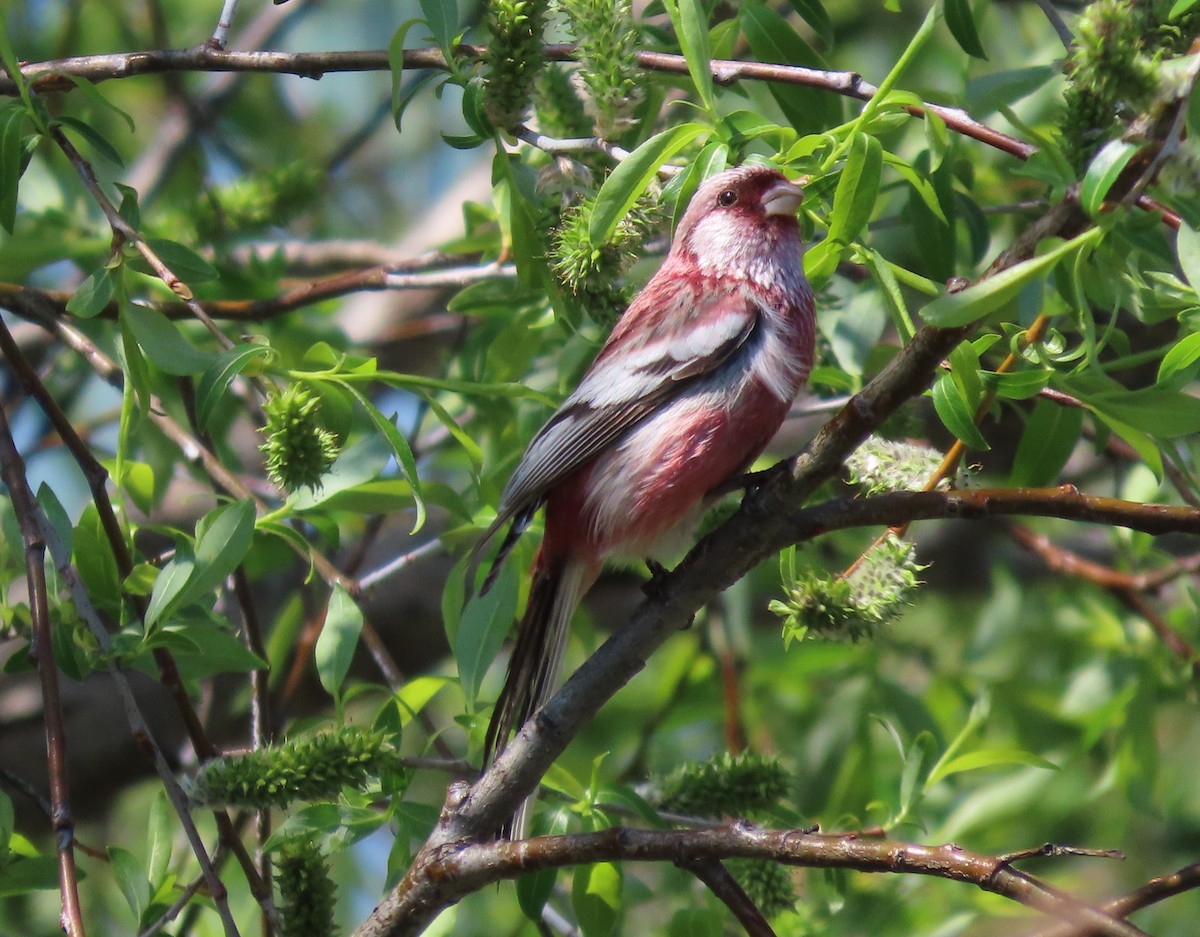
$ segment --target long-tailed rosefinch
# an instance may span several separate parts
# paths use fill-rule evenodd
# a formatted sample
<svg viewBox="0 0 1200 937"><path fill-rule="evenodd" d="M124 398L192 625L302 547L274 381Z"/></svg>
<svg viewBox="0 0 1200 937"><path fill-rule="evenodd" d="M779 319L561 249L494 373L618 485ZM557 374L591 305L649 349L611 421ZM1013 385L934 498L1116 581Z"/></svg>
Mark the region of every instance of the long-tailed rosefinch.
<svg viewBox="0 0 1200 937"><path fill-rule="evenodd" d="M715 175L699 187L678 227L665 262L629 306L577 388L534 437L502 495L497 519L476 547L477 551L509 520L513 524L495 562L499 563L541 505L546 504L544 540L534 562L529 597L503 689L488 728L485 757L489 764L514 732L545 702L558 678L570 617L609 556L645 558L682 545L715 491L749 467L778 429L811 367L814 336L813 296L803 273L797 212L803 193L775 168L741 167Z"/></svg>

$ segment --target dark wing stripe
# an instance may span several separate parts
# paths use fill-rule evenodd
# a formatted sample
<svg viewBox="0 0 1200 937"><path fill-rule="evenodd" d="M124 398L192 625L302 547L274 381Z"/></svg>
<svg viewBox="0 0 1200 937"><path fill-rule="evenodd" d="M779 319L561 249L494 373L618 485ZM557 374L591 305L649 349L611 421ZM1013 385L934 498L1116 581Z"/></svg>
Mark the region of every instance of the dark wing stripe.
<svg viewBox="0 0 1200 937"><path fill-rule="evenodd" d="M485 583L485 591L496 575L496 568L528 524L552 487L571 475L657 409L664 402L680 395L690 383L716 371L745 345L759 325L762 312L755 306L739 331L713 347L708 354L680 361L667 353L635 370L638 375L661 375L663 380L655 383L649 393L614 404L593 406L578 397L588 384L588 377L535 436L501 497L498 516L474 548L468 570L470 583L483 548L509 520L513 521ZM715 307L730 302L751 304L739 290L710 300Z"/></svg>

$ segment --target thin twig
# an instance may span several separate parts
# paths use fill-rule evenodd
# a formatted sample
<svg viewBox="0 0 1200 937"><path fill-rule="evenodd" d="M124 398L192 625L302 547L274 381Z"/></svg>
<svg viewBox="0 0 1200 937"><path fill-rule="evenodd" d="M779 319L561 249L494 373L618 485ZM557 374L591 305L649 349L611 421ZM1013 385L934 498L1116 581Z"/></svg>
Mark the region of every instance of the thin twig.
<svg viewBox="0 0 1200 937"><path fill-rule="evenodd" d="M724 865L717 859L700 860L682 852L674 864L696 876L730 911L743 927L749 937L776 937L775 933L761 911Z"/></svg>
<svg viewBox="0 0 1200 937"><path fill-rule="evenodd" d="M70 806L67 764L65 724L52 638L49 603L45 571L46 545L39 526L37 501L28 484L24 462L15 445L4 409L0 406L0 475L11 499L23 540L33 639L31 649L41 683L48 764L52 828L55 838L61 899L60 927L71 937L85 937L85 927L79 895L74 846L74 821Z"/></svg>

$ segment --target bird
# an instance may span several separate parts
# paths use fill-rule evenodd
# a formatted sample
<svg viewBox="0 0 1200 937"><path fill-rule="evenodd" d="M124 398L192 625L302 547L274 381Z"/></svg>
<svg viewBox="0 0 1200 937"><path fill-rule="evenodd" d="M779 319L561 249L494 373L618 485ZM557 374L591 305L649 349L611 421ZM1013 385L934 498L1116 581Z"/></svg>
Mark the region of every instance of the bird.
<svg viewBox="0 0 1200 937"><path fill-rule="evenodd" d="M771 165L746 165L716 173L698 186L676 229L665 261L629 304L578 385L536 433L502 492L496 518L471 551L475 558L506 524L511 524L481 590L486 591L511 548L544 505L543 538L532 565L529 594L504 684L485 735L484 764L492 764L514 733L546 702L558 682L572 614L608 558L641 560L671 554L686 546L702 514L729 482L744 474L774 436L812 367L815 327L813 294L804 274L798 213L804 191ZM529 800L499 834L505 839L524 836Z"/></svg>

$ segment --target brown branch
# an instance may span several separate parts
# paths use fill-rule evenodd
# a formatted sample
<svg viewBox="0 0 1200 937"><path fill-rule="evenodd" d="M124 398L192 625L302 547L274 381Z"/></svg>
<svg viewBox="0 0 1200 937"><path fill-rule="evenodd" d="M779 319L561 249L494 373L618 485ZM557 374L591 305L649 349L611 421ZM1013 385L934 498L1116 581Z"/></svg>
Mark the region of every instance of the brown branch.
<svg viewBox="0 0 1200 937"><path fill-rule="evenodd" d="M776 937L775 933L761 911L723 864L717 859L699 860L681 851L674 863L680 868L690 872L710 890L730 911L743 927L749 937Z"/></svg>
<svg viewBox="0 0 1200 937"><path fill-rule="evenodd" d="M615 828L595 833L536 837L530 840L464 844L429 857L419 870L419 892L438 907L444 907L493 882L541 870L602 861L676 861L683 855L693 862L710 862L736 857L775 861L799 867L848 869L863 872L927 875L970 884L1098 933L1126 937L1143 934L1138 928L1046 887L1032 877L1012 869L1006 858L973 853L954 845L932 846L849 835L830 835L794 830L762 830L740 822L731 825L693 830L654 830ZM426 919L427 905L390 908L395 892L356 933L354 937L393 937L417 933ZM446 811L455 809L453 792Z"/></svg>
<svg viewBox="0 0 1200 937"><path fill-rule="evenodd" d="M1100 908L1107 914L1124 918L1136 911L1166 899L1200 887L1200 863L1193 863L1169 875L1157 877L1127 895L1104 904ZM1094 937L1098 932L1092 928L1060 925L1035 932L1029 937Z"/></svg>
<svg viewBox="0 0 1200 937"><path fill-rule="evenodd" d="M510 264L488 264L483 266L459 267L419 273L422 258L412 260L413 272L405 271L405 263L344 272L295 285L274 296L260 299L236 299L155 303L150 305L173 319L193 318L197 307L209 319L248 322L265 321L317 303L358 292L397 290L416 290L457 288L488 279L514 277L516 269ZM66 306L73 293L65 291L40 290L17 284L0 283L0 305L25 318L42 319L48 314L56 317L67 315ZM113 300L98 315L115 320L118 314L118 304Z"/></svg>
<svg viewBox="0 0 1200 937"><path fill-rule="evenodd" d="M792 512L789 517L791 543L802 542L831 531L866 526L933 519L977 519L1018 515L1050 517L1123 527L1151 534L1181 533L1200 534L1200 510L1190 507L1141 503L1114 498L1082 494L1072 484L1051 488L967 489L925 492L896 492L865 498L841 498Z"/></svg>
<svg viewBox="0 0 1200 937"><path fill-rule="evenodd" d="M189 49L118 53L60 59L25 65L21 71L35 92L70 91L74 86L66 76L82 77L94 82L152 74L199 71L286 74L317 79L334 72L389 71L387 57L384 51L346 51L303 53L220 51L205 45ZM709 64L715 81L722 86L748 80L804 85L866 102L879 90L856 72L814 69L797 66L715 59ZM1022 159L1028 159L1038 148L977 122L961 109L925 103L905 108L916 117L930 111L941 117L952 130ZM688 75L688 66L683 55L649 51L637 52L638 64L647 71ZM447 69L445 58L437 48L423 48L403 52L404 69ZM545 56L556 61L575 61L574 44L546 45ZM483 46L459 45L454 52L465 59L477 60L484 54ZM16 95L16 87L10 78L0 78L0 95Z"/></svg>
<svg viewBox="0 0 1200 937"><path fill-rule="evenodd" d="M188 49L117 53L59 59L24 65L21 72L35 91L71 91L74 86L66 74L96 82L144 75L177 72L250 72L293 75L316 79L335 72L390 71L385 51L340 51L313 53L241 52L215 49L205 45ZM862 101L870 100L879 89L856 72L823 70L790 65L715 59L709 62L714 81L722 86L748 80L808 86ZM1037 153L1039 148L980 123L963 110L924 102L903 109L919 119L934 112L954 131L1025 161ZM637 54L638 65L646 71L688 75L688 66L684 55L641 50ZM405 50L402 59L404 69L448 69L444 55L436 48ZM1181 220L1176 213L1140 193L1135 200L1139 207L1159 214L1165 223L1177 229ZM575 61L576 50L573 44L546 45L545 56L553 61ZM456 54L468 60L479 60L485 52L485 47L463 44L455 48ZM0 95L14 96L18 91L11 78L0 76Z"/></svg>
<svg viewBox="0 0 1200 937"><path fill-rule="evenodd" d="M61 927L71 937L85 937L85 927L79 895L74 846L74 822L70 805L67 775L66 735L56 661L54 657L48 593L45 572L46 544L40 531L36 498L29 487L23 460L15 445L4 409L0 406L0 474L12 502L23 540L33 637L31 651L41 683L48 764L52 827L55 837L62 908L60 916Z"/></svg>

